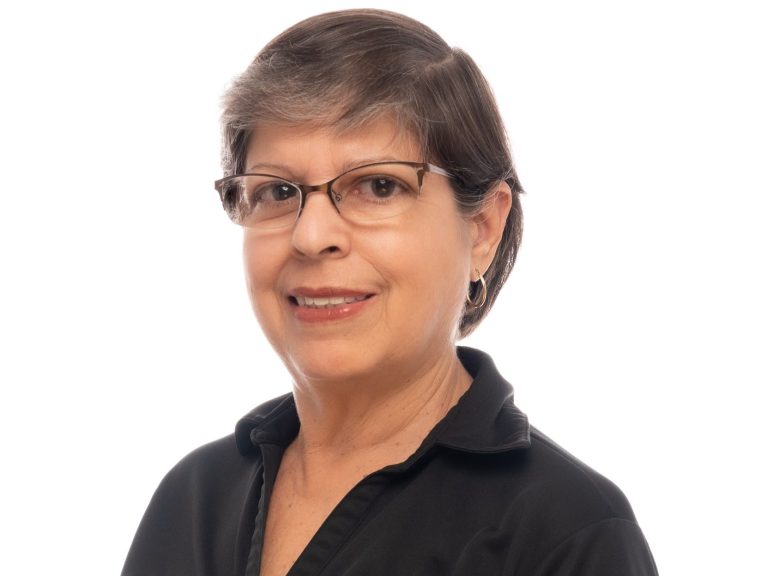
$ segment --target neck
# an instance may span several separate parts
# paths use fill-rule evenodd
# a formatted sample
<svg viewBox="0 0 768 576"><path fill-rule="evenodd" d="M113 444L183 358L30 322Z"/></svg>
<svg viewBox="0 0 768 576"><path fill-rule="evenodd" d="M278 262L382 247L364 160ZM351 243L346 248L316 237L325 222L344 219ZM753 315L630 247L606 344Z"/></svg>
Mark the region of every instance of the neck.
<svg viewBox="0 0 768 576"><path fill-rule="evenodd" d="M452 346L449 352L426 364L419 372L408 377L388 370L384 379L387 383L362 381L333 386L326 382L316 383L297 380L294 395L301 424L300 431L292 447L299 458L308 460L315 455L327 462L337 457L341 459L380 452L392 452L394 448L400 447L404 459L418 447L429 432L457 402L470 385L471 379L456 356L455 350Z"/></svg>

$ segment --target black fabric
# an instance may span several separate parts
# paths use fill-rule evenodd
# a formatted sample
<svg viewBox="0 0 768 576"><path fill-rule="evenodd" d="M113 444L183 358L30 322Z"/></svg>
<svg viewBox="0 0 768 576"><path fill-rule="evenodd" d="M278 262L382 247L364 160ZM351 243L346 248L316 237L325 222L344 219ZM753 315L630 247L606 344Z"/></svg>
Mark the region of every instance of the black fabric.
<svg viewBox="0 0 768 576"><path fill-rule="evenodd" d="M511 386L499 375L487 354L467 348L458 348L459 357L474 379L469 391L428 436L417 451L403 463L387 467L363 479L332 512L289 572L290 576L496 575L519 576L611 575L640 576L657 574L652 556L625 497L617 487L528 425L527 417L514 405ZM293 440L300 426L291 394L262 404L239 422L234 434L194 451L173 468L161 483L144 516L124 566L123 576L258 576L266 508L284 448Z"/></svg>

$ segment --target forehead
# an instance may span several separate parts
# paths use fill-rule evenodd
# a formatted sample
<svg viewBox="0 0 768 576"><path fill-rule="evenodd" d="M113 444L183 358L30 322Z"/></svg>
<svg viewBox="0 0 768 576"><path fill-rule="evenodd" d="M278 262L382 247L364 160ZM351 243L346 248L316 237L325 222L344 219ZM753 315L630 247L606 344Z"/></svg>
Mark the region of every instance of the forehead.
<svg viewBox="0 0 768 576"><path fill-rule="evenodd" d="M260 123L253 128L248 146L245 166L248 171L261 167L275 166L288 168L296 177L301 172L330 169L340 172L356 165L372 162L391 160L406 161L422 161L421 146L409 131L404 129L391 119L381 118L356 127L340 130L333 126L288 125L276 123Z"/></svg>

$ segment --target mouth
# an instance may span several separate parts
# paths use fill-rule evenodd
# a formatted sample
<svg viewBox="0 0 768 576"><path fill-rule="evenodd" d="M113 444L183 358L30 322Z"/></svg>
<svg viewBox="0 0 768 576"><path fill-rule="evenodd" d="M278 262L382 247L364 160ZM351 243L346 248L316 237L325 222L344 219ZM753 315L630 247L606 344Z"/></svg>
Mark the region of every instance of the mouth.
<svg viewBox="0 0 768 576"><path fill-rule="evenodd" d="M351 304L371 298L373 294L365 294L361 295L315 296L315 297L299 295L292 295L288 297L291 304L299 307L314 308L316 309L337 307Z"/></svg>
<svg viewBox="0 0 768 576"><path fill-rule="evenodd" d="M288 301L294 317L303 324L321 325L330 322L345 321L356 316L369 307L371 301L375 298L376 294L353 290L334 288L298 288L288 293Z"/></svg>

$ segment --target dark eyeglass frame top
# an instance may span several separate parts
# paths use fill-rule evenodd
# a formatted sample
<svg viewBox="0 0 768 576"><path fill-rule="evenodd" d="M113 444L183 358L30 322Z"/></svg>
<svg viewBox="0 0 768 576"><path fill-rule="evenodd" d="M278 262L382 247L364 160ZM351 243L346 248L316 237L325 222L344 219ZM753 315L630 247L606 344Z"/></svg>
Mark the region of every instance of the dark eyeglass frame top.
<svg viewBox="0 0 768 576"><path fill-rule="evenodd" d="M231 216L226 206L226 190L225 185L230 181L247 176L266 176L286 183L296 188L300 193L299 205L296 215L297 220L301 214L308 195L313 192L325 192L338 213L342 214L337 203L343 199L333 189L333 184L341 178L354 171L377 166L394 164L410 166L416 170L419 188L417 192L420 195L423 182L423 177L426 172L434 173L454 180L453 174L438 166L427 162L393 161L382 161L353 167L338 175L325 183L313 185L301 184L273 174L257 172L249 172L232 175L214 181L214 187L217 191L225 211Z"/></svg>

